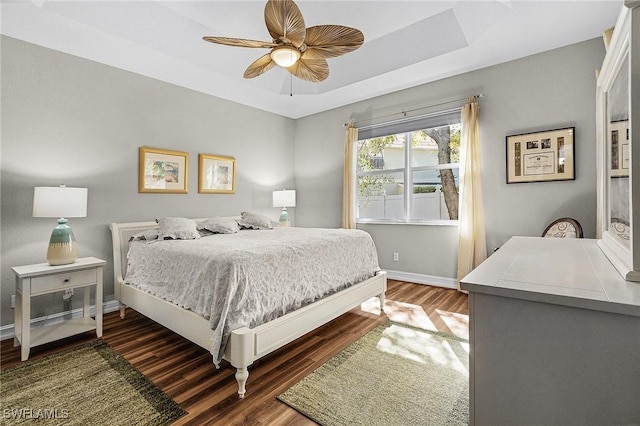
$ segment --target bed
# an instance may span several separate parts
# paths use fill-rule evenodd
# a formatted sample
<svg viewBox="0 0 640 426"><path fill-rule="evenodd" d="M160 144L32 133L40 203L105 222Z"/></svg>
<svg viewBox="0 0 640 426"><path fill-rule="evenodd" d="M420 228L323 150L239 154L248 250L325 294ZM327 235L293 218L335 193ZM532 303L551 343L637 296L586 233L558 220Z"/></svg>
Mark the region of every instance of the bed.
<svg viewBox="0 0 640 426"><path fill-rule="evenodd" d="M130 307L211 352L216 367L223 358L235 368L239 398L245 397L248 369L253 362L374 297L378 296L382 310L387 283L386 274L377 267L377 254L374 263L366 252L373 244L369 235L360 230L295 228L244 230L235 233L206 235L192 241L166 241L162 239L151 241L139 237L160 228L156 221L111 224L114 265L114 294L120 305L120 316L124 317L125 307ZM209 288L215 288L215 296L208 290L197 290L193 296L179 290L188 287L201 288L200 280L215 276ZM335 271L350 269L350 264L364 264L363 271L348 271L346 282L337 282L346 278L335 275ZM304 287L300 294L292 298L289 293L295 293L290 287L308 281L314 283L311 289ZM292 264L305 266L285 270L281 265ZM356 245L365 247L363 254L355 253ZM221 266L224 259L235 262L232 266ZM192 219L199 227L209 220ZM285 295L286 302L279 303L276 294ZM250 306L249 312L240 313L243 305ZM343 249L338 241L350 244ZM257 307L261 300L265 300L264 307ZM161 265L170 265L157 273ZM350 250L348 257L340 250ZM167 282L158 283L160 275ZM258 288L253 294L247 288ZM199 303L209 299L213 303ZM326 258L320 263L315 262L320 258ZM267 272L257 275L256 270ZM336 248L327 251L327 246Z"/></svg>

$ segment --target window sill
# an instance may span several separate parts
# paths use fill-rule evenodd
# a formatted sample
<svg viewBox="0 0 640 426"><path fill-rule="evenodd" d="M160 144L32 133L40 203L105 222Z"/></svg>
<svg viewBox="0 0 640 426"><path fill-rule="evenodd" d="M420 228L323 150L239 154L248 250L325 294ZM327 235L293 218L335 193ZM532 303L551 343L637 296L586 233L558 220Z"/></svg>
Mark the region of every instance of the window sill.
<svg viewBox="0 0 640 426"><path fill-rule="evenodd" d="M394 225L427 226L453 226L457 227L459 224L459 220L447 220L413 221L409 222L400 220L396 221L390 220L357 220L356 223L358 225Z"/></svg>

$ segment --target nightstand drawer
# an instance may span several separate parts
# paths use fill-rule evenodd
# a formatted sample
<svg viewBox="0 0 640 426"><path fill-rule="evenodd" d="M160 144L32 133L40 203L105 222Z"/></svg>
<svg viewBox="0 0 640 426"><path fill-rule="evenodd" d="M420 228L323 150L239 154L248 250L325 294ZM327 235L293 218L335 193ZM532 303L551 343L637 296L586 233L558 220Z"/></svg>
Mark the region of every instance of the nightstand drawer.
<svg viewBox="0 0 640 426"><path fill-rule="evenodd" d="M32 294L53 290L63 290L66 288L71 288L96 283L97 279L97 273L96 268L92 269L55 274L46 276L36 277L31 279L31 290Z"/></svg>

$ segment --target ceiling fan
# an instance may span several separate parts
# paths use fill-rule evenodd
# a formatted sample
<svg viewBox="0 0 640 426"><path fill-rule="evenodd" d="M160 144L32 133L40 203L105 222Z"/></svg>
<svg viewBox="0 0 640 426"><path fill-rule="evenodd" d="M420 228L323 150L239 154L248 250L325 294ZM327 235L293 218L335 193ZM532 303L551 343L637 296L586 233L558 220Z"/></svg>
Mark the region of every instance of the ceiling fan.
<svg viewBox="0 0 640 426"><path fill-rule="evenodd" d="M264 11L266 26L273 40L269 42L253 40L223 37L205 36L204 40L209 42L232 46L255 48L268 48L272 50L255 61L244 71L244 78L254 78L273 68L276 64L287 69L293 75L301 79L312 82L319 82L325 80L329 75L329 68L326 59L343 55L359 48L364 43L364 36L361 31L354 28L338 25L323 25L306 28L304 19L297 5L291 0L268 0Z"/></svg>

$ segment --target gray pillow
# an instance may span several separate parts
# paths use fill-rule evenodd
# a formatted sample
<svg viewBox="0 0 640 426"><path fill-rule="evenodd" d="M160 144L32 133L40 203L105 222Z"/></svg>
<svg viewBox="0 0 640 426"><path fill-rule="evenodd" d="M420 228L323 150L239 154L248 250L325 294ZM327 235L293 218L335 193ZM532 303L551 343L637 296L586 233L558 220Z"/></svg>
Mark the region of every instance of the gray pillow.
<svg viewBox="0 0 640 426"><path fill-rule="evenodd" d="M128 240L130 241L141 240L146 240L148 241L157 239L159 234L159 230L157 229L151 229L143 231L142 231L131 236L132 237Z"/></svg>
<svg viewBox="0 0 640 426"><path fill-rule="evenodd" d="M238 222L241 228L248 229L272 229L273 227L271 219L266 216L260 214L248 212L241 212L241 218Z"/></svg>
<svg viewBox="0 0 640 426"><path fill-rule="evenodd" d="M167 217L165 218L156 219L159 225L159 239L196 239L200 238L195 221L192 219L176 217Z"/></svg>
<svg viewBox="0 0 640 426"><path fill-rule="evenodd" d="M240 229L238 224L235 219L229 218L216 217L212 217L198 224L198 230L206 230L215 233L226 234L237 233Z"/></svg>

